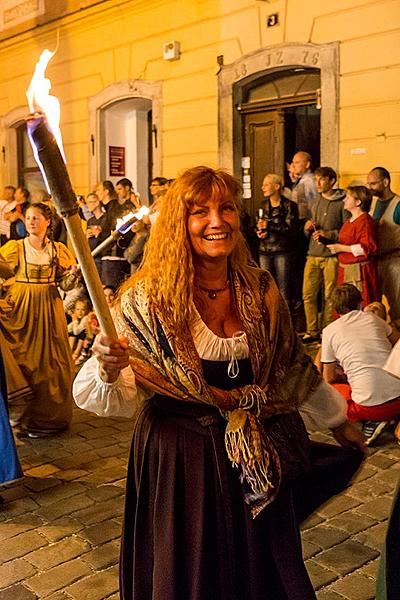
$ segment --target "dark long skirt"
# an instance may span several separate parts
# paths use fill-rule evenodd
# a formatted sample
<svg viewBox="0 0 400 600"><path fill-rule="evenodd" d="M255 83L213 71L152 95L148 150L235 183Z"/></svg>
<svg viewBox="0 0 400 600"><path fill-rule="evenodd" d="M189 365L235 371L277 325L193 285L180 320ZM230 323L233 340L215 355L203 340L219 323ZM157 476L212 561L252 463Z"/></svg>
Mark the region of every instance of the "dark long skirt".
<svg viewBox="0 0 400 600"><path fill-rule="evenodd" d="M318 467L295 485L283 484L276 500L253 520L248 506L244 501L238 471L232 468L224 447L225 424L217 411L204 405L180 402L170 398L157 396L144 406L137 417L128 471L125 515L121 556L121 600L315 600L315 595L303 561L298 522L334 493L342 490L362 460L359 453L327 445L314 445L310 455Z"/></svg>

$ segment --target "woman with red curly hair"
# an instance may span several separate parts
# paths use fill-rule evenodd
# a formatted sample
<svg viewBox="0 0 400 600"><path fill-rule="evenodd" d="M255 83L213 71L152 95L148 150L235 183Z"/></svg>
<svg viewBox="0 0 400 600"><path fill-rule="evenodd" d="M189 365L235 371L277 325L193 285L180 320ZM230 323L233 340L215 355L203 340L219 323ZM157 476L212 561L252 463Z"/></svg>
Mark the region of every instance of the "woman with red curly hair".
<svg viewBox="0 0 400 600"><path fill-rule="evenodd" d="M95 355L84 365L73 386L78 405L101 414L136 415L128 475L121 557L121 599L126 600L152 599L167 600L279 600L288 599L315 600L315 595L302 558L298 522L330 495L342 489L362 460L361 452L322 444L317 454L329 463L328 475L322 483L322 463L314 469L314 455L299 410L305 410L312 395L315 406L324 405L319 426L330 426L341 444L363 447L362 436L344 419L343 401L328 389L295 337L288 308L269 273L254 266L240 229L240 183L225 171L200 166L186 171L170 186L150 234L142 266L122 287L114 310L117 329L122 337L117 342L99 334L92 349ZM320 409L307 410L315 418Z"/></svg>

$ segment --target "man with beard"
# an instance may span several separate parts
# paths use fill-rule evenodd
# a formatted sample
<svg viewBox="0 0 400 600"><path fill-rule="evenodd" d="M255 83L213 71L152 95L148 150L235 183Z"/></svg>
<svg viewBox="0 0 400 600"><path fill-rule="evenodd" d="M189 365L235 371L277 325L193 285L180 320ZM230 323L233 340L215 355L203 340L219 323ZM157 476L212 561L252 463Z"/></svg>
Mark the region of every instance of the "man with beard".
<svg viewBox="0 0 400 600"><path fill-rule="evenodd" d="M396 322L400 321L400 197L391 190L391 179L390 174L384 167L374 167L367 176L367 183L373 194L374 198L370 213L377 224L378 258L378 275L382 291L389 303L391 320Z"/></svg>

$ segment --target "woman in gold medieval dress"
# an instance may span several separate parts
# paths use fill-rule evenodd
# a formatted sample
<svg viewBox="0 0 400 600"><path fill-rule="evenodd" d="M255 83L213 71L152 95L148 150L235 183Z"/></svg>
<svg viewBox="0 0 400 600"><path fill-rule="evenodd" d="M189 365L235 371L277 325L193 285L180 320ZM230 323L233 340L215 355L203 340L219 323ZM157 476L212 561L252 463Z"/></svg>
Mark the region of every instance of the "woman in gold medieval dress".
<svg viewBox="0 0 400 600"><path fill-rule="evenodd" d="M75 260L66 246L50 240L48 234L52 220L51 209L42 203L28 207L25 215L28 237L22 240L10 241L2 247L1 253L15 274L15 282L11 286L6 297L6 303L1 308L0 326L16 360L31 389L31 395L27 394L25 403L21 398L15 404L10 397L10 419L21 427L21 431L31 437L40 437L60 432L68 427L72 416L72 399L71 392L73 373L72 357L68 342L65 314L57 286L65 290L70 289L75 285L77 279Z"/></svg>

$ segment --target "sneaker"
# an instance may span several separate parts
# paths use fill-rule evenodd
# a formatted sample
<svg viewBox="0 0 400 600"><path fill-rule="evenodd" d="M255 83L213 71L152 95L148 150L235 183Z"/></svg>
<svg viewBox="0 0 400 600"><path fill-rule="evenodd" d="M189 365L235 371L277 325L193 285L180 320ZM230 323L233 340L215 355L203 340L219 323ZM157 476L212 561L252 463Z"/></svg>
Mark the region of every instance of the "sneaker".
<svg viewBox="0 0 400 600"><path fill-rule="evenodd" d="M308 333L307 333L302 336L302 341L304 344L319 343L320 343L321 340L320 335L318 335L314 336Z"/></svg>
<svg viewBox="0 0 400 600"><path fill-rule="evenodd" d="M389 423L388 421L365 421L362 427L362 431L366 438L366 445L370 446L381 434Z"/></svg>

